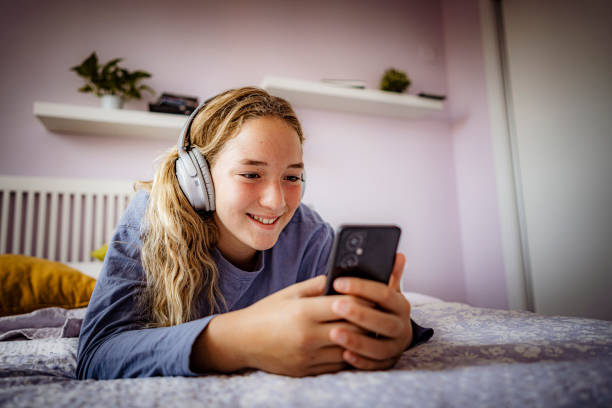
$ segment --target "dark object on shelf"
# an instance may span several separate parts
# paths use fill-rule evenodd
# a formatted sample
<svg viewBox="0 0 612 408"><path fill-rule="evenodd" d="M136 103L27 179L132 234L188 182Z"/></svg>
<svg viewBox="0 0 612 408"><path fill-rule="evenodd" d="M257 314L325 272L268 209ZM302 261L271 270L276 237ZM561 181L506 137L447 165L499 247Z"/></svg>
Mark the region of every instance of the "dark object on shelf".
<svg viewBox="0 0 612 408"><path fill-rule="evenodd" d="M149 110L152 112L170 113L177 114L189 115L198 107L198 99L195 97L172 94L167 93L163 93L156 103L149 103Z"/></svg>
<svg viewBox="0 0 612 408"><path fill-rule="evenodd" d="M405 72L397 70L391 68L386 70L382 78L381 77L380 88L381 90L402 93L410 86L411 82L405 73Z"/></svg>
<svg viewBox="0 0 612 408"><path fill-rule="evenodd" d="M186 115L190 115L194 109L186 108L181 109L180 107L170 105L166 105L155 103L149 103L149 111L151 112L166 113Z"/></svg>
<svg viewBox="0 0 612 408"><path fill-rule="evenodd" d="M429 99L440 100L445 100L446 98L446 96L444 95L440 95L425 93L422 92L417 94L419 95L417 96Z"/></svg>

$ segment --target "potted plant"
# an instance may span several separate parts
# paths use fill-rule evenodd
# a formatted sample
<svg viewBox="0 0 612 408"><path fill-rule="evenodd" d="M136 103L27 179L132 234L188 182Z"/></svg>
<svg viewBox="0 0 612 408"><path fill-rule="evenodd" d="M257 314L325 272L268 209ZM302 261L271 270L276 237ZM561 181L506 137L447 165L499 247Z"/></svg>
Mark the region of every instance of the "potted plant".
<svg viewBox="0 0 612 408"><path fill-rule="evenodd" d="M117 65L123 58L115 58L103 65L99 64L95 51L79 65L69 68L87 81L83 87L78 89L79 92L92 93L101 98L102 103L102 107L108 108L121 109L125 101L132 99L140 99L142 96L141 92L146 91L155 94L154 90L146 85L139 84L140 81L146 78L150 78L151 74L143 70L130 71Z"/></svg>
<svg viewBox="0 0 612 408"><path fill-rule="evenodd" d="M404 92L411 84L410 80L404 72L391 68L386 70L381 80L380 89L382 90L400 93Z"/></svg>

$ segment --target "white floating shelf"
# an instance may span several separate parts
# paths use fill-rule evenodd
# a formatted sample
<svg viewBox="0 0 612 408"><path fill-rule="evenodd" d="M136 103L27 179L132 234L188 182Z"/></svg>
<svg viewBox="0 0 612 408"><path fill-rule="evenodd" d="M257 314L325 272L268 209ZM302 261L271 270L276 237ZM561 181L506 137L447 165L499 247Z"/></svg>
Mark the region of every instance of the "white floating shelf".
<svg viewBox="0 0 612 408"><path fill-rule="evenodd" d="M299 107L339 111L362 114L387 116L413 119L422 117L443 109L443 102L406 94L400 94L372 89L364 89L346 88L319 82L301 80L272 76L266 76L260 86L272 94L287 99L294 107Z"/></svg>
<svg viewBox="0 0 612 408"><path fill-rule="evenodd" d="M118 110L45 102L34 102L33 110L35 115L49 131L60 133L131 137L173 140L177 138L187 118L186 116L180 115L130 110Z"/></svg>

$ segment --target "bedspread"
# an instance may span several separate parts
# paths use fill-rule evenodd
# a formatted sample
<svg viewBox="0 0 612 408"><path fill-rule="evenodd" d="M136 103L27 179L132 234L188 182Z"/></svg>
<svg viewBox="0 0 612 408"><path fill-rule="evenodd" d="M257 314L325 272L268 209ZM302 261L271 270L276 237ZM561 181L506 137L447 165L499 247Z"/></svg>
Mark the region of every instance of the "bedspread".
<svg viewBox="0 0 612 408"><path fill-rule="evenodd" d="M85 314L86 308L72 309L67 309L56 307L50 307L37 310L29 313L18 315L0 317L0 341L25 339L28 340L48 338L74 337L78 337L83 319Z"/></svg>
<svg viewBox="0 0 612 408"><path fill-rule="evenodd" d="M612 322L571 317L547 316L524 312L476 308L460 303L442 302L413 306L413 317L422 325L435 328L436 334L430 341L404 353L394 368L386 371L368 372L353 370L307 378L292 378L251 370L231 375L210 375L197 378L170 377L103 381L74 379L77 338L43 339L0 343L0 405L5 406L167 406L208 406L249 407L293 406L297 407L340 406L354 407L399 406L429 407L526 406L567 406L612 407Z"/></svg>

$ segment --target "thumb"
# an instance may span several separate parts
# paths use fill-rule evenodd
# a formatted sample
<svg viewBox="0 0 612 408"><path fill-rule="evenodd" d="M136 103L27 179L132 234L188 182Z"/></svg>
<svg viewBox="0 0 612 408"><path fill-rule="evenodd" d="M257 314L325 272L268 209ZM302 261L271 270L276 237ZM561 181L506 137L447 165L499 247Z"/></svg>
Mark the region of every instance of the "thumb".
<svg viewBox="0 0 612 408"><path fill-rule="evenodd" d="M322 294L325 287L326 280L326 276L322 275L309 279L292 285L285 289L287 296L292 297L309 297L318 296Z"/></svg>
<svg viewBox="0 0 612 408"><path fill-rule="evenodd" d="M406 259L403 253L398 252L396 255L394 264L391 276L389 282L389 286L396 289L397 291L401 291L400 284Z"/></svg>

